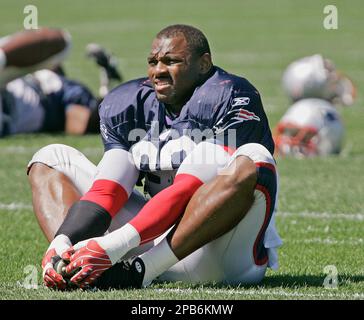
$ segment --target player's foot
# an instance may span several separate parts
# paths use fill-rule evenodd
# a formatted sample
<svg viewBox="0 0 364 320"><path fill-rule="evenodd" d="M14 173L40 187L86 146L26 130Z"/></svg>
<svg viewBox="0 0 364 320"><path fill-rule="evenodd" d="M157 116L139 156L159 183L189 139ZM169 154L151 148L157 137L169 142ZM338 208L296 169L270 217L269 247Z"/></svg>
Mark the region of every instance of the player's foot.
<svg viewBox="0 0 364 320"><path fill-rule="evenodd" d="M127 260L116 264L112 267L103 273L99 279L95 282L95 286L100 289L114 289L137 288L141 288L145 272L145 266L143 260L139 258L135 258L130 264Z"/></svg>
<svg viewBox="0 0 364 320"><path fill-rule="evenodd" d="M109 79L111 79L121 81L121 76L118 70L117 69L117 65L116 60L112 55L108 54L104 48L102 48L99 44L93 43L91 43L87 45L86 50L86 55L91 58L95 60L96 64L98 65L105 70Z"/></svg>

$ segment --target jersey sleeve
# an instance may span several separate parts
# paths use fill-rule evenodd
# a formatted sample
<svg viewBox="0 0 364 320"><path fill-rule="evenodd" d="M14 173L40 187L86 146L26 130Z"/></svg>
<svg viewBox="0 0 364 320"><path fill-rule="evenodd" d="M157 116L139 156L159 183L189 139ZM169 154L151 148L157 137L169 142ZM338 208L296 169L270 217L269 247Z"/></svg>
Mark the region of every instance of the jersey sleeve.
<svg viewBox="0 0 364 320"><path fill-rule="evenodd" d="M67 107L73 104L76 104L84 106L88 108L93 109L97 107L97 100L91 92L87 87L75 81L70 80L66 78L63 78L63 87L62 104Z"/></svg>
<svg viewBox="0 0 364 320"><path fill-rule="evenodd" d="M100 130L105 151L112 149L122 149L128 151L135 142L143 138L146 133L146 117L144 108L150 95L150 91L149 89L139 85L139 82L135 81L121 85L107 95L99 106L100 126Z"/></svg>
<svg viewBox="0 0 364 320"><path fill-rule="evenodd" d="M104 115L104 111L105 105L101 104L99 108L100 122L100 131L105 152L112 149L122 149L126 151L130 149L131 145L128 136L133 124L132 120L128 112L122 113L115 117L108 117Z"/></svg>

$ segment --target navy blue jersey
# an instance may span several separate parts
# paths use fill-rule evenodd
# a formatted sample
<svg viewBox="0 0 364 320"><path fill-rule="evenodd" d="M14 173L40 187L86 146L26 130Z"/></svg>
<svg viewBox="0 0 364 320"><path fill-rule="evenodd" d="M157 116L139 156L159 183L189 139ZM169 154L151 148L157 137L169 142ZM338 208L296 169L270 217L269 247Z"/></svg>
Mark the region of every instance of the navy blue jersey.
<svg viewBox="0 0 364 320"><path fill-rule="evenodd" d="M74 104L81 105L91 109L97 108L97 101L96 99L88 88L79 82L72 80L49 71L45 72L41 71L34 74L40 84L41 89L41 104L45 111L45 115L41 131L60 131L64 130L65 120L65 113L68 107ZM51 81L54 81L53 86L49 85ZM43 82L47 81L48 85ZM40 75L39 73L44 73Z"/></svg>
<svg viewBox="0 0 364 320"><path fill-rule="evenodd" d="M163 103L158 101L150 81L146 78L137 79L126 83L116 88L107 95L100 106L100 125L105 151L115 148L119 148L129 151L139 140L151 142L159 152L168 141L183 136L188 136L197 143L204 139L217 139L234 149L246 143L259 143L263 145L273 154L274 150L274 144L266 115L264 111L259 93L251 83L243 78L228 73L215 66L214 73L201 86L197 87L189 100L183 107L179 115L175 117L169 113ZM149 171L150 156L139 166L142 171ZM156 170L160 169L157 158ZM178 164L172 168L178 168Z"/></svg>
<svg viewBox="0 0 364 320"><path fill-rule="evenodd" d="M50 131L63 131L65 126L66 116L66 111L69 106L76 104L92 109L97 108L97 101L90 91L83 85L75 81L68 79L49 70L41 70L36 72L14 80L8 83L5 88L1 91L0 97L3 101L3 109L7 116L7 122L3 134L11 134L31 132Z"/></svg>

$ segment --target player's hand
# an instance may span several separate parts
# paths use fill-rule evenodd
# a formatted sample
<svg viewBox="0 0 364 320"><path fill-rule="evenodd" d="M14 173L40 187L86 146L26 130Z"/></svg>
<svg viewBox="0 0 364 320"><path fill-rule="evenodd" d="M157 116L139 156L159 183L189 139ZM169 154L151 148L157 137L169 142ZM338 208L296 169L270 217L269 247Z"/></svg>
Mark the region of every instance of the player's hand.
<svg viewBox="0 0 364 320"><path fill-rule="evenodd" d="M71 246L71 242L70 242L69 238L64 235L58 235L51 243L42 261L43 277L44 282L47 287L55 289L60 289L62 290L66 288L66 282L62 276L56 271L55 264L61 259L60 255Z"/></svg>
<svg viewBox="0 0 364 320"><path fill-rule="evenodd" d="M69 248L62 256L63 260L69 261L65 271L68 274L72 274L77 273L69 280L74 284L81 288L85 288L94 282L101 274L112 266L112 264L108 255L104 249L99 245L96 239L90 239L86 244L86 245L77 250L73 247Z"/></svg>
<svg viewBox="0 0 364 320"><path fill-rule="evenodd" d="M63 278L62 275L58 274L55 269L55 265L61 258L57 253L55 249L53 248L47 251L42 261L43 275L44 284L48 287L50 288L62 290L66 288L66 282Z"/></svg>

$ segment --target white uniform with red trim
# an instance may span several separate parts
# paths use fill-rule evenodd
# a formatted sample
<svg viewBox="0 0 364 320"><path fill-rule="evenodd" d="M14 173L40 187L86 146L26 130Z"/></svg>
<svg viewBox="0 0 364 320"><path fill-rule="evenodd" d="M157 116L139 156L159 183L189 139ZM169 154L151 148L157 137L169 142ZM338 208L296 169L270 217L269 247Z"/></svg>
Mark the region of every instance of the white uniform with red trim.
<svg viewBox="0 0 364 320"><path fill-rule="evenodd" d="M277 249L282 243L275 229L274 212L278 190L278 175L276 171L274 159L266 148L259 144L251 143L240 147L230 156L225 155L220 163L221 168L231 163L237 157L241 155L250 157L256 164L258 169L263 168L265 176L263 183L259 184L259 172L257 187L254 194L255 200L249 212L235 228L221 237L207 244L179 262L160 276L160 280L191 282L193 283L211 281L230 283L255 283L261 281L265 274L267 267L278 268ZM63 145L50 145L38 151L33 157L28 166L36 162L41 162L65 174L76 186L81 194L86 194L96 177L102 177L102 166L97 167L88 160L84 155L74 148ZM119 228L135 216L147 201L138 191L125 188L130 197L126 204L114 217L108 232ZM130 251L125 258L133 256L145 251L162 240L167 232L155 240ZM191 172L196 166L186 166L182 164L178 173ZM270 183L275 186L275 192L271 192ZM126 159L124 165L132 165ZM207 176L208 174L208 166L204 166ZM120 152L128 153L122 149ZM119 162L118 167L123 166Z"/></svg>
<svg viewBox="0 0 364 320"><path fill-rule="evenodd" d="M230 158L227 165L231 164L237 156L247 156L253 160L258 168L262 167L267 169L271 174L272 183L276 185L276 191L274 195L270 194L269 188L259 184L259 172L258 181L254 194L255 200L250 210L237 226L224 235L200 248L179 262L159 277L160 280L169 281L180 281L193 283L214 281L231 284L246 283L259 283L263 278L268 266L274 269L278 268L278 261L277 248L283 244L276 230L274 217L276 200L278 192L278 174L276 170L275 161L267 149L259 144L251 143L242 146L235 151ZM260 252L266 252L259 256L259 240L264 248L260 248Z"/></svg>

